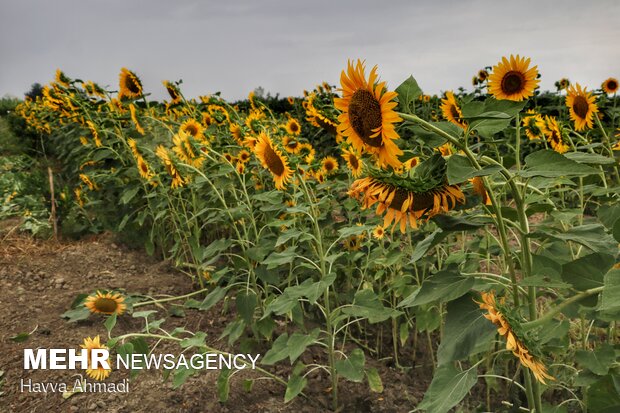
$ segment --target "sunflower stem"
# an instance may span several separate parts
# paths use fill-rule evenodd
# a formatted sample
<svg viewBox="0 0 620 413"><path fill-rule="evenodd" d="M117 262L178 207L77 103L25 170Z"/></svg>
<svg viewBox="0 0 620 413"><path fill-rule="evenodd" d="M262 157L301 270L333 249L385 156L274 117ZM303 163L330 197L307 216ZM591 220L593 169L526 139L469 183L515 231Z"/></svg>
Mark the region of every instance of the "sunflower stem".
<svg viewBox="0 0 620 413"><path fill-rule="evenodd" d="M136 308L142 306L155 304L160 303L173 301L191 297L208 291L210 288L203 288L203 289L192 292L184 295L164 298L160 299L145 301L133 304L133 308Z"/></svg>
<svg viewBox="0 0 620 413"><path fill-rule="evenodd" d="M609 153L609 156L614 160L614 156L613 151L609 137L602 124L597 114L593 114L597 124L603 135L606 148ZM615 162L614 163L614 170L617 182L620 183L620 174L617 166Z"/></svg>
<svg viewBox="0 0 620 413"><path fill-rule="evenodd" d="M521 171L521 153L520 155L521 150L520 149L521 145L520 126L520 116L518 112L516 115L516 136L515 149L516 167L517 171Z"/></svg>

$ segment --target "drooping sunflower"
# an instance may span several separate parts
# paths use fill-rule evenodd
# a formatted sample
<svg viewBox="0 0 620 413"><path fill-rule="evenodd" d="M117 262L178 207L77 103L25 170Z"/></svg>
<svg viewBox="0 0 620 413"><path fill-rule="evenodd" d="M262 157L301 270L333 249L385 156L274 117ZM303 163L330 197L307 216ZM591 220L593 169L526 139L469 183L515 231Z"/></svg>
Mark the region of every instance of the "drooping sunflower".
<svg viewBox="0 0 620 413"><path fill-rule="evenodd" d="M342 149L342 156L351 172L352 176L356 178L360 176L362 172L363 168L363 162L361 158L357 155L353 149Z"/></svg>
<svg viewBox="0 0 620 413"><path fill-rule="evenodd" d="M84 303L85 307L89 309L93 313L109 314L107 315L115 314L119 315L123 314L126 309L126 304L124 304L124 297L119 293L113 293L109 292L105 293L98 291L94 294L92 294L87 297Z"/></svg>
<svg viewBox="0 0 620 413"><path fill-rule="evenodd" d="M55 75L55 82L65 87L65 88L69 88L70 86L71 79L66 76L62 70L58 69L57 68Z"/></svg>
<svg viewBox="0 0 620 413"><path fill-rule="evenodd" d="M85 174L79 174L79 178L83 181L82 182L88 186L89 190L94 191L95 191L99 189L97 185Z"/></svg>
<svg viewBox="0 0 620 413"><path fill-rule="evenodd" d="M290 118L287 122L285 128L288 133L296 136L300 134L301 132L301 126L297 120L293 118Z"/></svg>
<svg viewBox="0 0 620 413"><path fill-rule="evenodd" d="M492 204L484 185L484 183L481 177L477 176L470 180L472 184L473 188L473 192L478 195L482 198L482 202L487 206Z"/></svg>
<svg viewBox="0 0 620 413"><path fill-rule="evenodd" d="M608 78L603 82L601 87L604 92L608 94L613 94L617 92L619 88L619 84L617 79L613 78Z"/></svg>
<svg viewBox="0 0 620 413"><path fill-rule="evenodd" d="M93 137L94 142L97 147L101 147L102 146L102 142L99 135L98 131L96 127L92 121L88 120L86 123Z"/></svg>
<svg viewBox="0 0 620 413"><path fill-rule="evenodd" d="M93 350L108 349L108 347L104 345L100 342L100 337L98 334L96 337L91 339L91 337L85 338L83 344L80 345L81 348L87 350L87 359L88 367L86 370L86 374L93 379L101 381L108 377L111 373L111 368L106 370L103 366L99 365L96 369L92 369L91 366L92 354ZM111 361L109 358L107 362L110 367L111 365Z"/></svg>
<svg viewBox="0 0 620 413"><path fill-rule="evenodd" d="M587 128L593 128L593 119L595 115L599 110L595 102L596 98L592 94L592 92L587 92L587 88L582 88L578 82L576 85L568 88L566 99L566 105L569 109L570 117L574 122L576 131L581 131Z"/></svg>
<svg viewBox="0 0 620 413"><path fill-rule="evenodd" d="M395 168L401 166L398 157L403 153L394 142L400 136L396 133L394 124L402 120L394 110L397 105L393 100L397 97L397 92L387 91L385 82L378 82L377 66L373 67L367 80L365 76L365 64L359 59L355 65L349 60L347 70L341 73L342 98L334 98L334 106L342 112L339 116L338 132L343 135L358 153L367 152L371 153L378 157L378 162L381 167L391 166Z"/></svg>
<svg viewBox="0 0 620 413"><path fill-rule="evenodd" d="M182 130L180 130L177 134L173 136L173 141L174 145L172 149L173 151L181 161L185 163L193 166L199 169L204 161L204 157L197 155L195 149L190 140L191 135Z"/></svg>
<svg viewBox="0 0 620 413"><path fill-rule="evenodd" d="M316 151L312 145L311 143L304 143L300 144L300 149L298 153L303 157L303 159L306 164L310 164L315 159Z"/></svg>
<svg viewBox="0 0 620 413"><path fill-rule="evenodd" d="M546 134L546 124L542 116L534 110L530 108L523 117L522 121L522 125L526 133L527 137L531 140L544 139Z"/></svg>
<svg viewBox="0 0 620 413"><path fill-rule="evenodd" d="M162 82L167 91L170 96L171 99L170 104L175 105L173 104L177 104L181 102L182 98L179 88L174 84L167 80L165 80Z"/></svg>
<svg viewBox="0 0 620 413"><path fill-rule="evenodd" d="M450 122L464 129L468 128L467 127L467 123L462 119L462 112L452 91L448 91L445 98L441 100L441 108L444 118Z"/></svg>
<svg viewBox="0 0 620 413"><path fill-rule="evenodd" d="M546 379L555 380L548 373L546 367L542 362L539 357L533 355L520 337L516 333L513 326L511 326L511 321L507 316L503 308L503 301L497 301L493 292L488 293L482 292L481 294L482 302L478 302L480 308L488 311L483 316L497 326L498 333L506 338L506 349L512 351L513 355L519 359L522 365L531 370L537 380L544 384Z"/></svg>
<svg viewBox="0 0 620 413"><path fill-rule="evenodd" d="M537 77L538 73L537 66L529 68L530 58L510 55L510 61L506 57L502 57L502 61L493 67L492 73L489 77L488 85L489 91L497 100L504 100L521 101L533 96L534 90L540 81Z"/></svg>
<svg viewBox="0 0 620 413"><path fill-rule="evenodd" d="M189 119L184 122L180 125L180 130L190 135L195 139L201 141L205 139L204 134L204 128L200 123L193 119Z"/></svg>
<svg viewBox="0 0 620 413"><path fill-rule="evenodd" d="M570 85L570 80L567 78L563 78L558 81L555 82L555 85L558 91L567 89Z"/></svg>
<svg viewBox="0 0 620 413"><path fill-rule="evenodd" d="M119 77L119 99L126 98L133 99L138 98L142 95L143 91L142 85L140 80L136 74L126 68L122 68Z"/></svg>
<svg viewBox="0 0 620 413"><path fill-rule="evenodd" d="M327 175L333 174L334 172L338 170L338 162L334 157L328 156L321 161L321 163L322 171Z"/></svg>
<svg viewBox="0 0 620 413"><path fill-rule="evenodd" d="M230 117L228 111L222 106L213 104L208 106L207 108L211 116L216 124L221 126L230 122Z"/></svg>
<svg viewBox="0 0 620 413"><path fill-rule="evenodd" d="M185 184L185 180L180 173L175 165L171 159L168 151L163 145L159 145L156 149L156 153L157 157L161 160L167 172L172 178L171 186L173 189L181 187Z"/></svg>
<svg viewBox="0 0 620 413"><path fill-rule="evenodd" d="M559 153L564 153L568 151L569 147L564 143L562 129L555 118L549 116L545 116L544 123L545 121L545 127L544 132L546 137L549 144L553 150Z"/></svg>
<svg viewBox="0 0 620 413"><path fill-rule="evenodd" d="M489 76L489 74L487 70L486 69L482 69L478 71L478 73L477 78L479 83L481 83L487 80Z"/></svg>
<svg viewBox="0 0 620 413"><path fill-rule="evenodd" d="M288 160L274 144L269 136L265 133L261 133L258 137L256 144L253 149L255 154L261 163L263 167L269 170L273 177L276 188L280 190L285 189L285 186L292 176L293 172L288 165Z"/></svg>
<svg viewBox="0 0 620 413"><path fill-rule="evenodd" d="M447 185L445 176L446 162L438 153L420 164L413 172L406 175L397 175L376 170L368 169L369 176L355 181L348 192L350 196L359 200L362 204L362 210L378 204L376 214L381 215L385 213L383 227L387 228L393 224L392 229L398 226L403 234L408 227L417 228L417 221L421 219L427 219L455 208L458 203L464 203L465 196L457 185Z"/></svg>
<svg viewBox="0 0 620 413"><path fill-rule="evenodd" d="M133 122L136 129L141 135L145 135L145 132L143 128L140 124L137 117L137 112L134 104L129 104L130 113L132 121Z"/></svg>

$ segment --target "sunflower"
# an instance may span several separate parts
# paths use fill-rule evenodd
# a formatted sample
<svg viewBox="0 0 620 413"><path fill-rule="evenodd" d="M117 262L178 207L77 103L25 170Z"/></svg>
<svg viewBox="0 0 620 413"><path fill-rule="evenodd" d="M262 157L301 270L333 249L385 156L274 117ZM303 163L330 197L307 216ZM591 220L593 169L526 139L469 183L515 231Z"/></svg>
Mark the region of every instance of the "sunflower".
<svg viewBox="0 0 620 413"><path fill-rule="evenodd" d="M564 143L563 139L562 130L560 126L557 122L555 118L546 115L544 122L545 122L545 127L544 132L548 141L550 145L553 150L559 153L564 153L568 151L569 147Z"/></svg>
<svg viewBox="0 0 620 413"><path fill-rule="evenodd" d="M139 174L146 180L150 180L154 175L149 166L142 156L139 156L135 158L137 163Z"/></svg>
<svg viewBox="0 0 620 413"><path fill-rule="evenodd" d="M293 118L290 118L287 122L285 128L288 133L296 136L300 134L301 132L301 126L297 120Z"/></svg>
<svg viewBox="0 0 620 413"><path fill-rule="evenodd" d="M405 170L409 170L413 168L420 162L419 157L414 157L416 156L412 157L403 163Z"/></svg>
<svg viewBox="0 0 620 413"><path fill-rule="evenodd" d="M235 166L236 171L240 174L243 174L245 171L245 164L243 163L244 162L238 161Z"/></svg>
<svg viewBox="0 0 620 413"><path fill-rule="evenodd" d="M223 107L219 105L209 105L207 108L211 116L216 124L220 126L230 122L229 112Z"/></svg>
<svg viewBox="0 0 620 413"><path fill-rule="evenodd" d="M473 188L473 192L478 195L482 198L482 202L486 205L491 205L491 201L485 188L484 183L482 178L478 176L476 176L470 180L472 184Z"/></svg>
<svg viewBox="0 0 620 413"><path fill-rule="evenodd" d="M93 137L94 142L97 147L101 147L102 143L100 138L96 127L92 121L88 120L86 123Z"/></svg>
<svg viewBox="0 0 620 413"><path fill-rule="evenodd" d="M312 145L313 144L307 143L302 143L300 146L300 151L297 153L300 153L305 163L310 164L314 160L316 153L316 151Z"/></svg>
<svg viewBox="0 0 620 413"><path fill-rule="evenodd" d="M246 149L242 150L237 154L237 157L238 161L245 164L246 163L250 160L250 154Z"/></svg>
<svg viewBox="0 0 620 413"><path fill-rule="evenodd" d="M441 108L444 118L450 122L464 129L468 128L467 127L467 123L462 119L462 112L452 91L448 91L445 98L441 100Z"/></svg>
<svg viewBox="0 0 620 413"><path fill-rule="evenodd" d="M143 90L141 82L139 78L131 71L126 68L122 68L119 77L119 84L120 88L119 93L119 99L126 98L132 99L133 98L138 98L142 96Z"/></svg>
<svg viewBox="0 0 620 413"><path fill-rule="evenodd" d="M344 240L344 247L349 251L358 251L361 249L362 245L363 237L360 235L353 235Z"/></svg>
<svg viewBox="0 0 620 413"><path fill-rule="evenodd" d="M89 337L83 340L85 341L80 346L81 348L87 350L87 359L88 367L86 370L86 374L90 377L96 380L103 380L109 376L111 372L111 369L106 369L100 365L95 369L90 368L92 358L91 354L93 350L100 349L109 349L105 345L101 344L99 334L96 337L92 339ZM110 359L107 360L108 365L112 365Z"/></svg>
<svg viewBox="0 0 620 413"><path fill-rule="evenodd" d="M383 226L385 228L393 224L393 229L398 225L403 233L408 226L417 229L417 221L423 218L427 219L453 209L459 203L464 203L465 197L459 187L454 185L448 185L445 181L445 161L440 155L436 155L415 168L416 173L401 176L369 170L369 176L355 181L348 192L350 196L359 200L362 204L362 210L378 204L376 215L385 214Z"/></svg>
<svg viewBox="0 0 620 413"><path fill-rule="evenodd" d="M258 137L256 144L253 150L263 167L269 170L273 176L276 188L283 191L288 180L292 177L293 173L288 164L288 159L282 153L273 143L268 135L262 132Z"/></svg>
<svg viewBox="0 0 620 413"><path fill-rule="evenodd" d="M82 190L81 185L80 187L76 187L74 190L74 194L77 202L78 202L79 206L82 207L84 206L84 201L82 197Z"/></svg>
<svg viewBox="0 0 620 413"><path fill-rule="evenodd" d="M321 161L321 167L323 172L327 175L329 175L335 173L338 169L338 162L334 157L328 156Z"/></svg>
<svg viewBox="0 0 620 413"><path fill-rule="evenodd" d="M65 88L69 88L70 86L71 79L66 76L60 69L57 69L55 75L55 82L65 87Z"/></svg>
<svg viewBox="0 0 620 413"><path fill-rule="evenodd" d="M608 94L613 94L617 92L619 88L619 84L617 79L613 78L609 78L603 82L601 87L604 92Z"/></svg>
<svg viewBox="0 0 620 413"><path fill-rule="evenodd" d="M85 146L89 144L87 143L89 143L87 138L83 136L82 135L79 139L82 145Z"/></svg>
<svg viewBox="0 0 620 413"><path fill-rule="evenodd" d="M291 96L287 97L287 100L290 105L293 106L295 102L295 98Z"/></svg>
<svg viewBox="0 0 620 413"><path fill-rule="evenodd" d="M138 120L137 117L136 109L134 104L130 104L129 107L132 121L134 124L136 129L141 135L145 135L145 132Z"/></svg>
<svg viewBox="0 0 620 413"><path fill-rule="evenodd" d="M185 181L171 159L168 151L163 145L159 145L156 149L156 154L162 162L167 172L172 178L171 186L173 189L181 187L185 184Z"/></svg>
<svg viewBox="0 0 620 413"><path fill-rule="evenodd" d="M98 187L87 175L83 174L79 174L79 178L83 181L82 182L88 186L89 190L94 191L99 189Z"/></svg>
<svg viewBox="0 0 620 413"><path fill-rule="evenodd" d="M249 115L245 118L245 125L249 128L251 132L258 134L262 129L262 125L261 121L266 115L260 110L251 110Z"/></svg>
<svg viewBox="0 0 620 413"><path fill-rule="evenodd" d="M373 67L367 80L365 76L365 67L363 62L358 60L356 66L349 60L346 74L344 69L341 74L342 98L334 98L334 106L342 112L339 116L338 132L347 137L348 142L360 153L367 151L377 156L379 165L383 167L387 166L400 167L400 162L397 157L403 153L394 142L400 136L396 133L394 123L403 121L393 109L398 105L392 100L397 97L397 93L385 90L385 82L378 82L377 72L377 66Z"/></svg>
<svg viewBox="0 0 620 413"><path fill-rule="evenodd" d="M502 309L503 301L497 302L493 292L488 293L482 292L481 294L482 302L478 302L480 308L488 311L483 316L497 326L499 334L505 337L507 342L506 349L512 351L513 355L517 357L525 367L531 370L538 381L546 385L545 379L554 379L548 373L545 365L541 362L539 358L532 355L530 351L524 344L522 340L518 337Z"/></svg>
<svg viewBox="0 0 620 413"><path fill-rule="evenodd" d="M356 178L359 177L362 172L363 168L363 162L355 152L354 150L350 149L342 149L342 156L351 172L352 176Z"/></svg>
<svg viewBox="0 0 620 413"><path fill-rule="evenodd" d="M98 290L95 294L92 294L87 297L84 303L85 307L89 309L93 313L109 314L107 315L115 314L119 315L123 314L126 309L126 304L124 304L124 297L119 293L114 293L108 292L104 294Z"/></svg>
<svg viewBox="0 0 620 413"><path fill-rule="evenodd" d="M285 150L290 153L295 154L299 153L300 152L302 148L300 143L296 138L288 136L285 136L282 140L282 144Z"/></svg>
<svg viewBox="0 0 620 413"><path fill-rule="evenodd" d="M383 239L385 235L385 230L383 226L379 225L378 225L373 229L372 234L375 239Z"/></svg>
<svg viewBox="0 0 620 413"><path fill-rule="evenodd" d="M555 85L558 91L566 89L570 86L570 82L569 79L565 78L563 78L558 81L555 82Z"/></svg>
<svg viewBox="0 0 620 413"><path fill-rule="evenodd" d="M518 55L515 56L511 55L509 61L506 57L502 57L502 61L493 67L492 73L489 77L488 85L489 91L497 100L504 100L521 101L532 96L535 89L540 81L537 77L538 73L537 66L529 68L530 58L522 58Z"/></svg>
<svg viewBox="0 0 620 413"><path fill-rule="evenodd" d="M180 125L180 130L190 135L195 139L200 140L205 140L204 133L204 128L200 123L193 119L189 119L184 122Z"/></svg>
<svg viewBox="0 0 620 413"><path fill-rule="evenodd" d="M455 151L452 145L448 142L446 142L446 143L436 148L441 154L443 156L449 156L455 153Z"/></svg>
<svg viewBox="0 0 620 413"><path fill-rule="evenodd" d="M489 74L487 70L486 69L482 69L478 71L477 79L479 83L481 83L487 80L489 76Z"/></svg>
<svg viewBox="0 0 620 413"><path fill-rule="evenodd" d="M546 132L546 124L542 116L534 110L530 109L526 113L522 120L522 125L528 138L531 140L544 139Z"/></svg>
<svg viewBox="0 0 620 413"><path fill-rule="evenodd" d="M598 111L598 108L595 102L595 96L593 96L591 92L587 92L587 88L582 88L578 83L574 86L570 86L568 89L566 99L566 104L569 109L570 117L574 122L576 131L581 131L587 128L592 128L593 124L593 118Z"/></svg>
<svg viewBox="0 0 620 413"><path fill-rule="evenodd" d="M193 146L189 138L191 135L187 133L180 129L179 133L173 136L173 141L174 145L172 149L173 151L181 161L185 163L193 166L199 169L204 161L203 157L197 155Z"/></svg>
<svg viewBox="0 0 620 413"><path fill-rule="evenodd" d="M166 80L162 82L167 91L171 98L170 104L174 105L180 103L182 98L181 95L179 88L174 84Z"/></svg>

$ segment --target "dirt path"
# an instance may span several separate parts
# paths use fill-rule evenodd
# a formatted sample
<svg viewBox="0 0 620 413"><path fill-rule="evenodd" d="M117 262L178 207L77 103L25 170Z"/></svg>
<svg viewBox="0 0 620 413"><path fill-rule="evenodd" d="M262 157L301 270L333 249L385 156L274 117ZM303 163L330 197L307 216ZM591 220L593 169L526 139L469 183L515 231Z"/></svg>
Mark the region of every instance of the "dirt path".
<svg viewBox="0 0 620 413"><path fill-rule="evenodd" d="M4 309L0 314L0 370L4 371L5 382L0 389L0 412L80 412L96 411L119 412L322 412L328 403L327 378L319 375L312 377L306 391L309 399L299 398L287 405L283 404L284 386L268 380L257 380L249 393L245 391L242 383L244 379L259 377L256 373L248 371L235 375L231 382L230 399L225 403L219 403L216 388L217 371L205 371L191 378L179 389L173 390L170 380L164 382L160 371L143 372L130 382L130 393L81 393L64 400L60 393L33 393L20 391L21 379L37 382L75 382L75 370L23 370L23 348L77 348L86 336L107 335L100 316L92 316L87 320L72 325L59 316L70 307L77 294L90 292L99 288L125 290L130 293L180 295L193 291L188 277L138 251L129 250L116 244L111 237L104 235L78 241L55 242L34 240L30 236L8 233L0 228L0 308ZM342 400L345 412L408 411L418 403L428 382L381 364L377 364L386 388L383 394L370 393L366 383L342 383ZM222 313L221 306L208 312L186 311L185 318L168 317L165 326L171 330L180 325L191 331L204 331L209 336L207 342L220 349L226 349L226 342L216 340L232 315ZM128 317L120 317L114 333L136 332L143 326L140 320ZM10 338L20 333L32 331L37 328L26 342L16 343ZM126 371L113 371L115 383L128 376ZM273 371L286 378L287 373L285 365ZM304 356L311 362L314 355L307 352ZM178 352L178 348L170 347L171 351Z"/></svg>

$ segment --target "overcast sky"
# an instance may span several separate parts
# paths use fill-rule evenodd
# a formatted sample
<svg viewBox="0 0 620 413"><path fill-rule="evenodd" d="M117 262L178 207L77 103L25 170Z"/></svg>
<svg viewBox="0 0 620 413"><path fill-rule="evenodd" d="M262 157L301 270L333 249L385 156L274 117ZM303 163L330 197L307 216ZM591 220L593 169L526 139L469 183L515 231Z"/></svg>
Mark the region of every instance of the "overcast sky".
<svg viewBox="0 0 620 413"><path fill-rule="evenodd" d="M542 74L542 89L552 89L555 81L564 76L595 89L608 77L620 77L620 0L526 0L510 1L488 0L382 1L265 0L224 1L176 0L0 0L0 95L9 94L21 97L33 82L47 83L52 80L56 69L61 68L70 77L91 80L117 89L119 68L126 66L141 77L146 91L156 98L165 96L161 80L183 80L183 92L190 97L221 91L224 97L231 100L243 98L257 86L280 96L298 95L324 80L336 84L348 59L365 58L369 67L378 63L380 77L393 89L412 73L427 94L462 87L471 88L471 77L482 67L495 65L502 56L512 53L529 56Z"/></svg>

